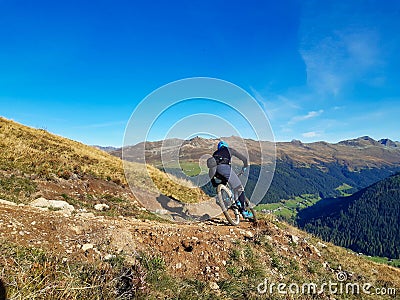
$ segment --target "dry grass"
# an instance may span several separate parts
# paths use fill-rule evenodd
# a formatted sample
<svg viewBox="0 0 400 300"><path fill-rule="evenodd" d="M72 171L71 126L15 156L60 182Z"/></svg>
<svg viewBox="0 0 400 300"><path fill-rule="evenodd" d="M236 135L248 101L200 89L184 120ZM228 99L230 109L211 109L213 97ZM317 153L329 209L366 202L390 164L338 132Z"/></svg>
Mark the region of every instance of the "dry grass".
<svg viewBox="0 0 400 300"><path fill-rule="evenodd" d="M166 271L165 261L162 257L146 253L139 253L134 262L127 262L123 254L118 254L113 258L107 261L98 260L90 263L81 261L65 262L60 256L45 252L39 249L31 247L23 247L2 241L0 245L0 277L4 279L8 298L14 300L48 299L57 300L73 300L84 299L91 300L102 299L106 300L161 299L206 299L218 299L217 295L210 289L206 283L195 280L183 280L169 275Z"/></svg>
<svg viewBox="0 0 400 300"><path fill-rule="evenodd" d="M125 176L122 160L96 148L52 134L44 130L30 128L0 117L0 169L15 175L36 176L50 180L55 176L67 179L73 176L90 175L96 178L112 181L125 186L128 182ZM206 198L204 192L197 188L191 188L181 184L179 179L170 179L166 174L151 166L147 166L147 171L144 166L136 163L126 163L125 167L129 170L128 180L131 185L141 189L160 192L177 200L193 203Z"/></svg>
<svg viewBox="0 0 400 300"><path fill-rule="evenodd" d="M60 256L53 255L36 248L18 246L4 241L0 247L0 252L3 257L0 261L0 276L5 280L9 299L52 299L57 300L72 299L145 299L145 293L148 289L149 271L140 263L144 256L138 258L137 263L132 265L125 262L123 256L117 256L109 261L96 261L92 263L79 261L69 262L63 262ZM155 260L160 258L150 258Z"/></svg>
<svg viewBox="0 0 400 300"><path fill-rule="evenodd" d="M13 171L17 170L23 173L37 175L50 178L51 174L55 174L60 177L66 177L72 174L78 174L82 173L91 174L96 177L106 179L108 178L117 182L125 182L125 179L121 160L102 151L75 141L64 138L51 134L47 131L30 128L2 118L0 118L0 147L2 150L0 153L0 169L8 171Z"/></svg>
<svg viewBox="0 0 400 300"><path fill-rule="evenodd" d="M97 260L89 263L77 260L63 261L62 256L31 247L21 247L3 240L0 244L0 275L5 281L10 299L122 299L263 299L267 299L268 294L263 295L257 294L257 287L267 277L270 283L283 283L288 286L293 283L300 285L312 282L320 287L329 282L338 282L336 273L326 270L322 263L327 263L337 271L340 266L344 272L355 273L348 282L362 284L368 282L374 287L399 288L399 271L384 265L376 264L348 253L343 249L329 244L328 249L322 249L322 258L312 255L305 259L296 257L295 252L308 255L299 245L284 243L288 250L283 250L275 243L279 240L271 241L266 233L260 233L250 242L238 242L231 250L224 270L228 275L216 282L220 288L216 291L211 290L207 279L183 278L175 277L169 272L164 257L142 253L135 258L135 262L128 262L122 253L108 261ZM295 295L291 298L277 294L276 289L272 299L332 299L327 292L321 295ZM336 299L377 299L376 295L338 293L332 296ZM379 299L394 299L393 295L379 296ZM314 239L312 245L320 240ZM278 240L285 236L276 236Z"/></svg>
<svg viewBox="0 0 400 300"><path fill-rule="evenodd" d="M156 186L163 194L168 196L176 200L180 200L187 203L196 203L204 201L210 199L201 189L194 187L190 181L184 179L173 177L173 175L164 173L160 171L154 167L148 165L147 169L151 178ZM172 179L168 177L172 177Z"/></svg>

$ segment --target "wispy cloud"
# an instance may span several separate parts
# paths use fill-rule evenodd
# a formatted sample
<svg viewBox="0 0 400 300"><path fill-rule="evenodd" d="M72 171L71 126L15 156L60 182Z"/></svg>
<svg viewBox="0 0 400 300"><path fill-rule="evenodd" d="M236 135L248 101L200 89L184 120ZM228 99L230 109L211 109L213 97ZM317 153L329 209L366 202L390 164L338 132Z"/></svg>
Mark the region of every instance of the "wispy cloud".
<svg viewBox="0 0 400 300"><path fill-rule="evenodd" d="M346 108L343 106L334 106L332 109L335 111L337 111Z"/></svg>
<svg viewBox="0 0 400 300"><path fill-rule="evenodd" d="M270 111L267 110L266 103L267 101L264 96L262 96L260 92L258 92L255 88L251 87L250 88L253 97L261 107L268 116L271 117Z"/></svg>
<svg viewBox="0 0 400 300"><path fill-rule="evenodd" d="M296 123L310 119L320 116L324 111L322 109L318 111L311 111L306 114L307 115L296 116L291 119L288 124L289 125L293 125Z"/></svg>
<svg viewBox="0 0 400 300"><path fill-rule="evenodd" d="M346 87L352 83L370 78L368 84L375 85L385 81L376 71L382 63L381 58L378 33L373 30L350 28L342 31L333 31L328 35L321 39L316 39L302 44L300 52L306 65L307 77L307 81L309 86L321 94L328 93L336 96Z"/></svg>
<svg viewBox="0 0 400 300"><path fill-rule="evenodd" d="M366 4L361 0L343 2L304 0L302 6L302 14L300 22L298 51L304 62L306 78L305 85L293 86L274 94L267 82L261 93L253 93L264 103L264 107L277 131L278 139L304 138L309 140L321 138L337 141L361 131L370 133L381 132L385 135L399 137L395 130L398 126L389 125L398 123L396 116L398 104L384 99L384 97L398 97L397 73L400 36L391 34L393 28L398 28L400 24L398 16L399 3L390 1L384 4L378 1L370 1Z"/></svg>
<svg viewBox="0 0 400 300"><path fill-rule="evenodd" d="M253 87L249 87L253 96L264 110L268 117L272 121L282 121L286 123L288 119L289 119L294 115L296 111L300 110L302 108L298 102L294 101L283 95L279 95L273 94L264 95Z"/></svg>
<svg viewBox="0 0 400 300"><path fill-rule="evenodd" d="M382 36L380 28L376 26L377 20L377 15L371 12L367 13L363 11L360 16L354 15L354 4L350 3L334 6L326 6L318 5L313 4L305 5L300 34L300 47L299 51L306 65L307 83L312 89L320 94L328 94L336 96L348 86L360 81L369 85L376 85L386 81L380 71L385 62L385 52L382 43ZM317 28L315 24L321 24Z"/></svg>
<svg viewBox="0 0 400 300"><path fill-rule="evenodd" d="M313 138L321 136L321 133L315 131L312 131L308 132L302 133L302 137L307 138Z"/></svg>

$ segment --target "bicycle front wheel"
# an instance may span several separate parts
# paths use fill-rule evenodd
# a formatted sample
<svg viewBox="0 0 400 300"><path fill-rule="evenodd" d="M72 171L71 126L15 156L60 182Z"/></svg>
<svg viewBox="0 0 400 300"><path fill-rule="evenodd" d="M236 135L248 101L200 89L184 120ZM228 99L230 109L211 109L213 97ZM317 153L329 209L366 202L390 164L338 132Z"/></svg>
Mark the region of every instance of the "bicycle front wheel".
<svg viewBox="0 0 400 300"><path fill-rule="evenodd" d="M226 186L222 184L220 184L217 189L218 197L218 203L220 206L227 220L231 225L236 226L240 223L240 214L238 208L234 205L233 198L234 197L230 189Z"/></svg>

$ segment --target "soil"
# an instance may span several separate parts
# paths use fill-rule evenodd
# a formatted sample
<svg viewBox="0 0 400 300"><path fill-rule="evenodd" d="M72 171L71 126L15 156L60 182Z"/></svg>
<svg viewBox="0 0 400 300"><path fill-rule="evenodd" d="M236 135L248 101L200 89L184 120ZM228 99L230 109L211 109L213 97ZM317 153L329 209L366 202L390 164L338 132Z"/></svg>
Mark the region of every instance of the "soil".
<svg viewBox="0 0 400 300"><path fill-rule="evenodd" d="M101 216L89 217L63 215L63 211L49 211L24 205L17 206L0 204L0 239L15 243L22 246L31 246L50 251L67 260L91 261L105 258L109 255L123 253L134 262L136 256L143 252L162 256L165 260L167 269L180 277L188 276L198 278L213 276L223 277L223 267L229 258L230 251L237 241L248 242L261 231L272 230L272 224L262 222L257 225L247 222L243 222L237 227L229 226L225 220L216 218L210 221L188 224L170 223L161 223L156 221L136 219L132 217L120 217L114 218ZM82 245L91 245L89 250L82 249ZM215 272L211 270L222 270Z"/></svg>

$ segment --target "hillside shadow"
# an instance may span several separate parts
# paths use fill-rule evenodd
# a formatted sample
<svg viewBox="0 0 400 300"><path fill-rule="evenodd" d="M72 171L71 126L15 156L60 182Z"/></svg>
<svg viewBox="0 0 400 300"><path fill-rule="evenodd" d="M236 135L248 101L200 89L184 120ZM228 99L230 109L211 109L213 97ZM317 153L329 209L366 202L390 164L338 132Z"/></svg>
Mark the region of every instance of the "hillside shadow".
<svg viewBox="0 0 400 300"><path fill-rule="evenodd" d="M332 197L323 199L319 201L313 205L308 207L301 210L297 213L296 223L297 223L299 227L303 228L309 221L315 218L332 217L338 215L342 211L346 211L349 207L354 199L354 195L343 197Z"/></svg>
<svg viewBox="0 0 400 300"><path fill-rule="evenodd" d="M164 195L160 194L156 199L161 206L164 210L168 211L168 215L175 221L205 221L210 219L211 217L208 213L201 214L197 214L190 211L190 205L186 204L170 198Z"/></svg>
<svg viewBox="0 0 400 300"><path fill-rule="evenodd" d="M7 298L5 285L4 284L1 278L0 280L0 300L5 300Z"/></svg>

